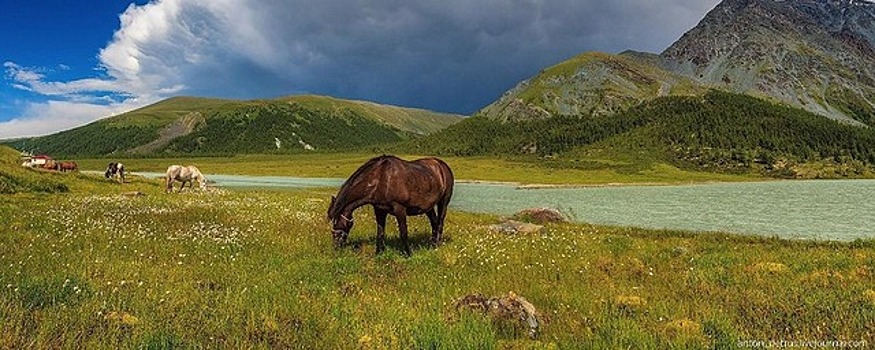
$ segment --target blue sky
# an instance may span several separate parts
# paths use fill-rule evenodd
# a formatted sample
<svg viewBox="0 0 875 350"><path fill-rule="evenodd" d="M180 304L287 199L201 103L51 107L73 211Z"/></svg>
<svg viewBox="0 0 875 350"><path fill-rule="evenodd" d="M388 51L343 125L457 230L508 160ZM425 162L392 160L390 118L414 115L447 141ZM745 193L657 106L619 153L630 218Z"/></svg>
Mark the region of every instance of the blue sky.
<svg viewBox="0 0 875 350"><path fill-rule="evenodd" d="M230 98L265 98L304 93L322 94L468 115L485 106L520 81L551 65L585 51L619 52L628 49L659 52L695 25L718 0L391 0L262 0L60 1L50 0L28 1L0 0L0 63L4 72L0 85L0 138L42 135L64 130L178 95Z"/></svg>

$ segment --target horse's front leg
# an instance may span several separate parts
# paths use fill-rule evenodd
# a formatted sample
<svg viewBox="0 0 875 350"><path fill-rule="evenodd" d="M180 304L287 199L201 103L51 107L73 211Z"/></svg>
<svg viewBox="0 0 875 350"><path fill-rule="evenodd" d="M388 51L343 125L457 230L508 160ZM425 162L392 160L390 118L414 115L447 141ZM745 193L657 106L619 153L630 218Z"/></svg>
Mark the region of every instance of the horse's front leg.
<svg viewBox="0 0 875 350"><path fill-rule="evenodd" d="M388 211L384 210L374 207L375 218L377 226L377 232L376 234L377 238L376 245L376 253L379 254L385 249L385 230L386 222Z"/></svg>

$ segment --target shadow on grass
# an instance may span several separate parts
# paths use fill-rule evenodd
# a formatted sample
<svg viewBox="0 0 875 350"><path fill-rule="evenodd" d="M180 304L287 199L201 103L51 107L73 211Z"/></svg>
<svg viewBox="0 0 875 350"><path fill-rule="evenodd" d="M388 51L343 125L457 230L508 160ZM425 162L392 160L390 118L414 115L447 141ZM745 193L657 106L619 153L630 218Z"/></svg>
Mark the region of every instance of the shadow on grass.
<svg viewBox="0 0 875 350"><path fill-rule="evenodd" d="M408 240L412 254L416 254L417 251L430 250L435 248L432 242L432 235L430 230L428 231L414 232L410 232L408 236ZM376 247L377 238L375 232L365 236L362 232L356 238L350 237L344 245L339 249L351 249L357 252L361 251L364 246L370 245ZM386 252L392 250L403 256L404 247L403 243L397 232L391 233L387 232L385 243L386 245ZM451 241L450 237L445 234L442 240L441 245L445 244Z"/></svg>

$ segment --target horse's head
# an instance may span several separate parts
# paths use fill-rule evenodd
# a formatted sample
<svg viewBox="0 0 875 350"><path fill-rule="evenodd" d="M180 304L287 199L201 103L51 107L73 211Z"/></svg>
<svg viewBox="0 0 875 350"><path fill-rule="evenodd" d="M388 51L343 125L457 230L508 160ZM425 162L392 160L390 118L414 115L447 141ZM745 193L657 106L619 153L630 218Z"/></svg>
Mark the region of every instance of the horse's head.
<svg viewBox="0 0 875 350"><path fill-rule="evenodd" d="M197 179L198 179L199 186L201 190L206 190L207 186L207 180L203 174L198 170L195 170L195 174Z"/></svg>
<svg viewBox="0 0 875 350"><path fill-rule="evenodd" d="M109 163L105 172L105 176L106 178L110 178L115 172L115 163Z"/></svg>
<svg viewBox="0 0 875 350"><path fill-rule="evenodd" d="M354 224L354 221L352 217L352 213L342 213L338 211L335 211L336 198L333 196L330 204L328 217L332 225L332 234L335 245L339 246L345 243Z"/></svg>
<svg viewBox="0 0 875 350"><path fill-rule="evenodd" d="M346 241L353 226L354 222L353 218L340 214L339 217L332 221L332 233L334 242L336 246L340 246Z"/></svg>

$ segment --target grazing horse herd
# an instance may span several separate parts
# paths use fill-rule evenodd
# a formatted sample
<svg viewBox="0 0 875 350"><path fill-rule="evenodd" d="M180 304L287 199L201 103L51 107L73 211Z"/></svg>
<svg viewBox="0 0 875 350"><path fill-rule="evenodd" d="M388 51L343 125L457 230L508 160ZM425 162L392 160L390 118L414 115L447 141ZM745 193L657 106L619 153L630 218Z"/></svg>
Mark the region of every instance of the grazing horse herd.
<svg viewBox="0 0 875 350"><path fill-rule="evenodd" d="M340 247L345 243L354 224L353 212L360 207L369 205L373 208L377 229L376 251L379 255L385 248L385 229L387 217L390 214L396 218L404 254L410 257L411 249L408 240L407 216L424 215L428 217L432 232L432 243L437 246L441 243L447 211L453 192L454 176L449 166L443 161L434 157L408 161L389 155L383 155L369 160L357 169L342 185L336 195L331 197L327 217L331 224L332 236L336 247ZM188 182L190 189L196 180L201 190L206 190L207 180L196 166L171 165L167 169L164 179L167 193L174 193L174 182L180 182L179 193ZM106 178L125 183L125 169L124 164L113 162L108 164L104 174ZM76 170L77 166L72 162L64 162L59 165L59 169Z"/></svg>
<svg viewBox="0 0 875 350"><path fill-rule="evenodd" d="M168 193L173 193L173 183L176 181L182 182L178 192L184 188L186 183L189 183L189 188L193 187L193 181L198 181L200 189L206 189L206 179L196 166L189 166L172 165L167 169L165 177L166 189ZM115 180L121 183L125 183L125 169L123 163L110 162L104 172L105 178Z"/></svg>
<svg viewBox="0 0 875 350"><path fill-rule="evenodd" d="M50 157L43 155L42 156L32 157L28 157L21 165L25 167L36 168L47 170L52 170L62 172L74 171L78 170L78 164L71 161L56 161Z"/></svg>

